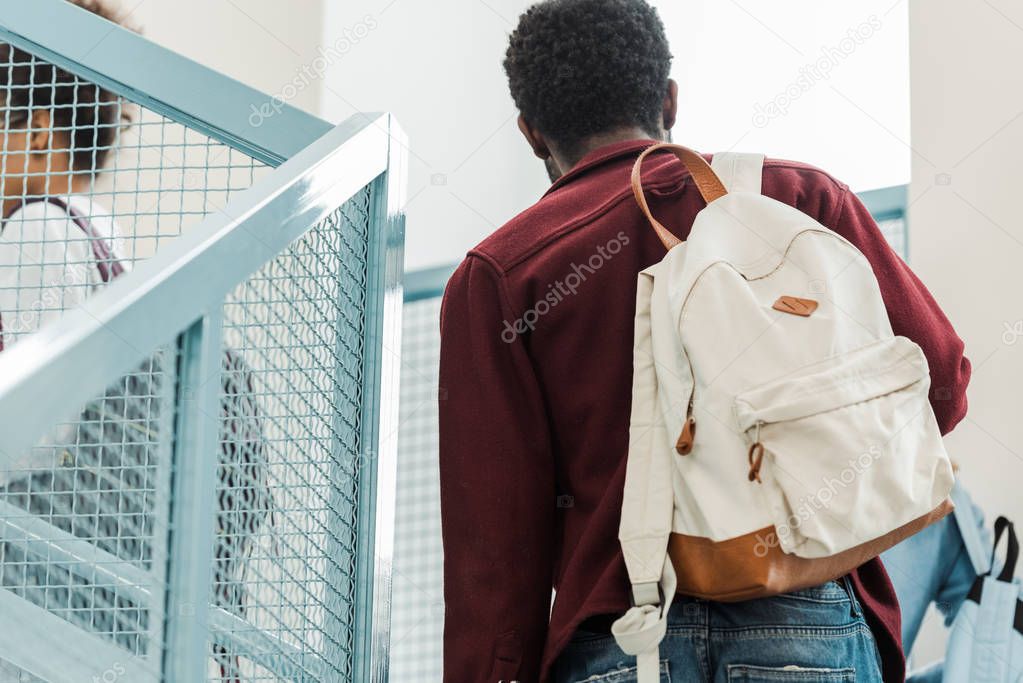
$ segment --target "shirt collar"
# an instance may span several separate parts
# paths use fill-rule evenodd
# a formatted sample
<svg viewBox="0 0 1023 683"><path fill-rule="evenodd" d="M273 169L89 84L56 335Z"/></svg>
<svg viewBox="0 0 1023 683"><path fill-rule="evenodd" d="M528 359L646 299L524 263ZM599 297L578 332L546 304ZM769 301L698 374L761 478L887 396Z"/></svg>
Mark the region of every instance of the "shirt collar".
<svg viewBox="0 0 1023 683"><path fill-rule="evenodd" d="M650 145L657 142L652 139L634 139L605 145L589 153L576 163L573 167L550 186L544 196L586 174L594 168L605 164L610 161L628 156L633 156Z"/></svg>

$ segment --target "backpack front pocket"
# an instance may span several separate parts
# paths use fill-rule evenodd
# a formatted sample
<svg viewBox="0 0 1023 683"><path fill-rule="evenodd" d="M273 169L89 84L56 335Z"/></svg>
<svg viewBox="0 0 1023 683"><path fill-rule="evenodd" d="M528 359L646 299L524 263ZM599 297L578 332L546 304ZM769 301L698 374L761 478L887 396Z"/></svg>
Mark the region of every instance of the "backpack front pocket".
<svg viewBox="0 0 1023 683"><path fill-rule="evenodd" d="M953 477L928 398L929 372L921 347L905 337L892 337L804 367L791 374L737 395L733 404L737 423L749 443L750 485L763 485L765 503L770 506L780 546L786 552L809 558L830 556L880 537L933 511L949 494Z"/></svg>

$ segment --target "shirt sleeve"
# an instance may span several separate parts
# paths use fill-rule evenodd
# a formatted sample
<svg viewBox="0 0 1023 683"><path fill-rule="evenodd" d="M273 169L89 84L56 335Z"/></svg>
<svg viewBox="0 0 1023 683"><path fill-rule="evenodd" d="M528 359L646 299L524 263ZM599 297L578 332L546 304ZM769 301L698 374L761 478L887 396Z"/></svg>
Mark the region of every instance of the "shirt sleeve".
<svg viewBox="0 0 1023 683"><path fill-rule="evenodd" d="M538 680L551 603L553 551L556 525L555 477L546 412L538 382L522 338L513 333L515 317L506 295L502 277L484 257L470 255L451 278L442 303L439 411L441 504L444 553L445 632L444 637L444 682Z"/></svg>
<svg viewBox="0 0 1023 683"><path fill-rule="evenodd" d="M46 202L36 202L25 206L15 212L3 223L0 237L0 350L8 349L21 338L60 318L64 311L80 304L88 295L93 284L91 274L95 267L88 241L63 210ZM0 474L0 485L9 481L21 470L53 467L57 456L69 444L74 443L75 426L69 422L60 424L43 436L35 448L14 460L9 472Z"/></svg>
<svg viewBox="0 0 1023 683"><path fill-rule="evenodd" d="M942 434L950 432L965 416L967 409L966 389L971 375L971 364L964 354L964 344L925 286L890 246L867 209L854 193L846 189L835 220L829 227L851 241L867 258L878 281L894 334L909 338L922 348L929 365L931 381L929 397Z"/></svg>
<svg viewBox="0 0 1023 683"><path fill-rule="evenodd" d="M93 284L92 273L95 267L88 240L60 208L44 202L36 202L23 207L5 221L0 239L0 321L5 349L18 339L61 317L64 311L79 305L88 295Z"/></svg>

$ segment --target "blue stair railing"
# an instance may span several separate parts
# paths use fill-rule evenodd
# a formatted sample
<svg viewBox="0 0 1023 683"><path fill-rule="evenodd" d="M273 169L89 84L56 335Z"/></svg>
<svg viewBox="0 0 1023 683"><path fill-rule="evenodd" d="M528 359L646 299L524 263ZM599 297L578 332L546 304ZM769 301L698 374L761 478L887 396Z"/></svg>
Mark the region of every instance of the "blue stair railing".
<svg viewBox="0 0 1023 683"><path fill-rule="evenodd" d="M391 116L359 114L335 128L60 0L0 0L0 43L15 47L0 69L59 70L72 85L91 84L109 93L132 121L94 185L74 200L87 220L119 228L110 238L126 272L106 284L61 282L54 292L89 291L74 307L5 311L0 370L0 674L21 680L234 681L249 680L384 681L387 673L404 227L405 140ZM23 283L40 263L20 259L0 265ZM270 101L272 115L253 117Z"/></svg>

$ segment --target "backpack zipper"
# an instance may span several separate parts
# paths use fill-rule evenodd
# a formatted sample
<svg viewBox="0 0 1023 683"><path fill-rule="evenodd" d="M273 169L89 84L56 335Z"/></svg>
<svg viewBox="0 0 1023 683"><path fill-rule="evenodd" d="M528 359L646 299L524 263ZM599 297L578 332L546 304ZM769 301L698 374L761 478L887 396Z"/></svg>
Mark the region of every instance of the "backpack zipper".
<svg viewBox="0 0 1023 683"><path fill-rule="evenodd" d="M686 415L682 430L675 445L677 453L684 456L690 454L692 450L694 442L696 427L696 422L693 413L695 394L695 375L693 378L694 384L690 396L687 408Z"/></svg>
<svg viewBox="0 0 1023 683"><path fill-rule="evenodd" d="M753 441L748 451L748 460L750 468L748 474L748 478L750 482L762 483L760 473L765 451L764 447L760 440L760 434L763 421L757 420L755 427L756 429Z"/></svg>

